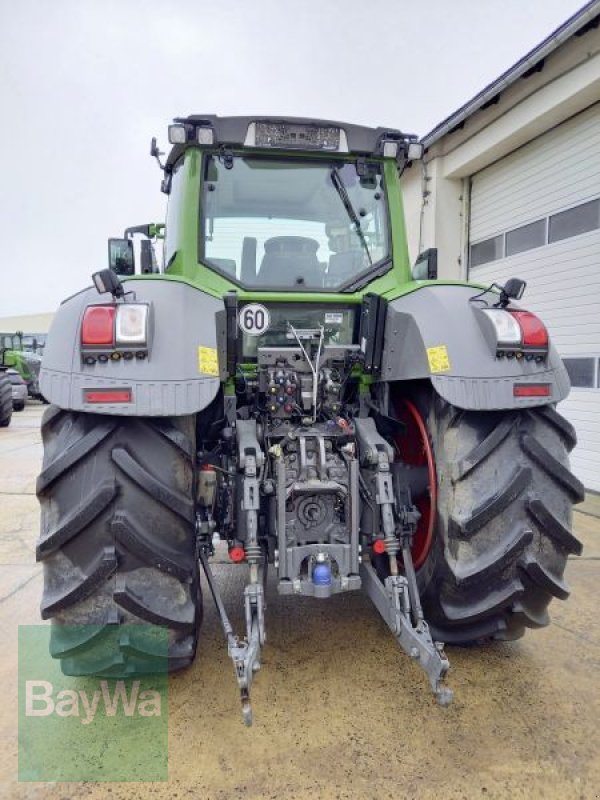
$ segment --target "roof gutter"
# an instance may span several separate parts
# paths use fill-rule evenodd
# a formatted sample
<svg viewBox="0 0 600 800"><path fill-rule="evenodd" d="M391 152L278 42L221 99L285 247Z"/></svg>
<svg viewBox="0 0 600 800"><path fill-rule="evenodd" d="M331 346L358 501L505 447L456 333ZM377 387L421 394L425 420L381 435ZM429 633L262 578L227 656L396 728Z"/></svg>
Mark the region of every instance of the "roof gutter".
<svg viewBox="0 0 600 800"><path fill-rule="evenodd" d="M526 55L468 102L424 136L421 140L425 147L430 146L459 125L472 114L510 85L530 69L534 67L564 42L600 14L600 0L591 0L557 29L540 44Z"/></svg>

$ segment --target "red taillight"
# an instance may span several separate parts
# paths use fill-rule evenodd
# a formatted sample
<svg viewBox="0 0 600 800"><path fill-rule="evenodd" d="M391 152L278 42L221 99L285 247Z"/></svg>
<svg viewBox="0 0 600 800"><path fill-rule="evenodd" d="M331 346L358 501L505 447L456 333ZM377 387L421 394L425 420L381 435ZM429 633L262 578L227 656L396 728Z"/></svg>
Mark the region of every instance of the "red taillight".
<svg viewBox="0 0 600 800"><path fill-rule="evenodd" d="M508 311L517 321L522 331L523 337L522 342L525 347L544 348L548 348L548 333L544 324L537 316L530 312L526 311Z"/></svg>
<svg viewBox="0 0 600 800"><path fill-rule="evenodd" d="M115 306L89 306L84 313L81 330L81 343L84 345L103 345L114 346L114 330Z"/></svg>
<svg viewBox="0 0 600 800"><path fill-rule="evenodd" d="M386 548L385 543L383 539L376 539L373 543L372 547L374 553L379 554L383 554Z"/></svg>
<svg viewBox="0 0 600 800"><path fill-rule="evenodd" d="M549 384L514 384L513 389L513 397L546 397L550 396L551 388Z"/></svg>
<svg viewBox="0 0 600 800"><path fill-rule="evenodd" d="M132 393L131 389L109 389L105 390L85 390L84 394L86 403L128 403L132 401Z"/></svg>

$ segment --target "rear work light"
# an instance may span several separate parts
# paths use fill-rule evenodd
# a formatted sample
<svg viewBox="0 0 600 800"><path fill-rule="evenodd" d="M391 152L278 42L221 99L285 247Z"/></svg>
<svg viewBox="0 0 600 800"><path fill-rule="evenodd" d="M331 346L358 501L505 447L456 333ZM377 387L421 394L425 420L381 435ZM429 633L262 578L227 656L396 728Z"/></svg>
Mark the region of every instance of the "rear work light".
<svg viewBox="0 0 600 800"><path fill-rule="evenodd" d="M506 346L517 347L521 345L522 341L522 334L521 329L517 321L509 312L499 309L485 309L483 312L493 324L496 334L498 346Z"/></svg>
<svg viewBox="0 0 600 800"><path fill-rule="evenodd" d="M132 393L131 389L106 389L104 390L85 390L84 394L85 402L88 403L128 403L132 401Z"/></svg>
<svg viewBox="0 0 600 800"><path fill-rule="evenodd" d="M145 345L147 342L147 328L148 306L144 304L122 304L117 307L115 330L116 343L119 345Z"/></svg>

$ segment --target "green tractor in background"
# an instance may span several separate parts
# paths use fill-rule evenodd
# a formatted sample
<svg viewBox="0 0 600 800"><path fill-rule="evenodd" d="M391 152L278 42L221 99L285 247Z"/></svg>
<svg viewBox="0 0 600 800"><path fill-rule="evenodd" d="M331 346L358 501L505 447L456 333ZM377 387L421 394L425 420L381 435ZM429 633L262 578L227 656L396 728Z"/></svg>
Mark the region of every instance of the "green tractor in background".
<svg viewBox="0 0 600 800"><path fill-rule="evenodd" d="M44 354L40 389L52 404L43 418L44 462L36 487L43 511L37 554L46 574L41 616L53 620L51 650L66 674L119 676L186 667L194 659L202 616L201 567L216 603L239 686L245 722L251 722L250 689L266 639L265 591L326 601L335 594L365 589L404 651L424 669L437 700L446 705L453 695L443 682L449 666L443 646L515 639L548 623L549 601L569 595L563 576L568 555L582 552L571 530L571 509L583 496L583 487L569 470L568 452L575 444L574 430L554 408L569 392L568 376L541 320L517 304L525 287L517 278L494 288L436 279L436 251L428 251L410 271L400 177L407 163L423 156L420 143L397 130L306 119L197 115L176 120L168 131L172 148L163 166L154 140L151 151L163 169L162 190L169 196L161 272L151 249L163 226L138 226L109 242L110 268L94 274L94 285L63 302L54 319ZM235 637L210 563L218 541L225 543L232 563L247 571L244 638ZM132 234L142 234L141 274L136 274ZM158 647L157 631L167 634L167 651Z"/></svg>
<svg viewBox="0 0 600 800"><path fill-rule="evenodd" d="M0 333L0 368L12 368L16 370L27 385L29 397L46 402L39 388L39 377L42 359L43 347L43 338L25 334L21 332L13 333Z"/></svg>

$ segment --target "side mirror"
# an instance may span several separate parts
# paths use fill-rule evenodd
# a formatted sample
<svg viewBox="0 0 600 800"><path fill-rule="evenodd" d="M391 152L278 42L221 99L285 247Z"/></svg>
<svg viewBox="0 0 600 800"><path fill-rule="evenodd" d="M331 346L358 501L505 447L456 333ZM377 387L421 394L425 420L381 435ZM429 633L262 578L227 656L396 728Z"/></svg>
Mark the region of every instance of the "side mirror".
<svg viewBox="0 0 600 800"><path fill-rule="evenodd" d="M152 243L149 239L145 239L140 242L140 254L141 270L142 274L156 273L159 271Z"/></svg>
<svg viewBox="0 0 600 800"><path fill-rule="evenodd" d="M108 253L109 257L108 262L109 268L119 275L134 275L135 271L135 264L133 243L131 239L114 239L112 238L108 240Z"/></svg>
<svg viewBox="0 0 600 800"><path fill-rule="evenodd" d="M431 248L422 252L417 258L412 271L412 276L414 280L436 280L438 275L437 258L437 248Z"/></svg>

